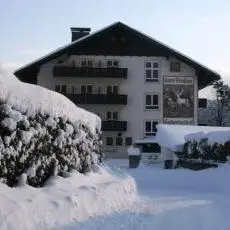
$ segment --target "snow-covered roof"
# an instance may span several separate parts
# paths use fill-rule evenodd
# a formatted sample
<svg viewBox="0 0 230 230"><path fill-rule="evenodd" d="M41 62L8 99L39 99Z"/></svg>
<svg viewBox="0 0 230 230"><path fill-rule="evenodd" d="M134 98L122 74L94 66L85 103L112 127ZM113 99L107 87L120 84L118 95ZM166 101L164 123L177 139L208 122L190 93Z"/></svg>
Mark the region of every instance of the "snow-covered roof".
<svg viewBox="0 0 230 230"><path fill-rule="evenodd" d="M33 115L38 112L48 114L55 117L65 117L73 122L77 121L81 121L88 124L91 128L100 130L101 125L101 121L99 117L92 113L78 107L72 102L64 96L60 94L42 87L31 84L23 83L14 76L3 74L0 73L0 97L1 103L6 103L13 106L16 109L25 114L29 116Z"/></svg>
<svg viewBox="0 0 230 230"><path fill-rule="evenodd" d="M189 140L199 140L202 138L208 138L210 142L215 142L222 143L226 141L226 140L230 140L230 127L224 127L202 126L194 126L174 125L158 124L157 127L157 131L158 129L156 136L155 135L154 140L162 146L171 149L175 151L179 150L184 143Z"/></svg>

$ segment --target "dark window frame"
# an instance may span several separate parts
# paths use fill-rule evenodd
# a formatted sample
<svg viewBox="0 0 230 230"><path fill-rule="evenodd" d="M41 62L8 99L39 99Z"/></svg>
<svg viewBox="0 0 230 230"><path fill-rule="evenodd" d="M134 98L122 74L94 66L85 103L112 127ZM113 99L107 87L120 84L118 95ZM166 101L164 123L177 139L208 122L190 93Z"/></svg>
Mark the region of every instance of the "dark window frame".
<svg viewBox="0 0 230 230"><path fill-rule="evenodd" d="M122 146L123 144L123 138L121 137L116 137L116 146Z"/></svg>
<svg viewBox="0 0 230 230"><path fill-rule="evenodd" d="M125 145L128 146L132 145L132 137L126 137L125 140Z"/></svg>
<svg viewBox="0 0 230 230"><path fill-rule="evenodd" d="M145 109L148 110L158 110L159 108L159 95L154 93L146 93L145 96ZM153 103L156 102L158 103Z"/></svg>
<svg viewBox="0 0 230 230"><path fill-rule="evenodd" d="M81 89L81 94L92 94L93 92L93 86L91 85L83 84L82 86L81 84L80 91Z"/></svg>
<svg viewBox="0 0 230 230"><path fill-rule="evenodd" d="M55 91L60 93L61 91L61 86L59 85L55 85Z"/></svg>
<svg viewBox="0 0 230 230"><path fill-rule="evenodd" d="M160 71L160 66L159 61L146 61L145 64L145 82L151 82L155 83L153 82L159 83L160 81L160 74L159 69Z"/></svg>
<svg viewBox="0 0 230 230"><path fill-rule="evenodd" d="M144 123L144 134L146 137L151 136L155 136L157 131L156 126L158 123L157 121L153 120L146 120ZM148 127L147 125L148 123Z"/></svg>
<svg viewBox="0 0 230 230"><path fill-rule="evenodd" d="M111 146L114 144L113 141L114 143L113 139L114 141L113 137L106 137L106 144L107 146Z"/></svg>

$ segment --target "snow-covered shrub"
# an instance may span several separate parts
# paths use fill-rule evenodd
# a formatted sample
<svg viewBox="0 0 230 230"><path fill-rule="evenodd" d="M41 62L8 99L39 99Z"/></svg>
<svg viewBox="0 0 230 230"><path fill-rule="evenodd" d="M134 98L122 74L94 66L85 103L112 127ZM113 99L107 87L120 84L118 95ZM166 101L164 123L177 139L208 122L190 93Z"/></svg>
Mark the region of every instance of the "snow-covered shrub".
<svg viewBox="0 0 230 230"><path fill-rule="evenodd" d="M183 151L177 154L180 159L189 160L195 160L195 163L199 161L204 163L219 162L226 162L227 160L227 156L229 156L230 154L230 141L228 141L223 144L215 142L216 143L210 143L207 138L201 138L199 141L193 140L186 141L183 147Z"/></svg>
<svg viewBox="0 0 230 230"><path fill-rule="evenodd" d="M11 106L7 104L0 104L0 178L6 183L11 186L19 183L19 178L26 178L29 185L36 186L41 186L50 176L59 174L60 175L73 169L83 173L90 171L92 166L100 161L102 156L100 152L101 136L99 131L93 132L88 125L80 121L74 123L63 117L54 117L39 112L34 115L27 116Z"/></svg>

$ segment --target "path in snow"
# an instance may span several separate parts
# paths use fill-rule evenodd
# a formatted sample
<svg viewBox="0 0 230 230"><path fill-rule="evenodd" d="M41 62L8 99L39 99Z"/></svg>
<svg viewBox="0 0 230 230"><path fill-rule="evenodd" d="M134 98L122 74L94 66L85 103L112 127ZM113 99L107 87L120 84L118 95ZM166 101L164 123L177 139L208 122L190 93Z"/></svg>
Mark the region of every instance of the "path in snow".
<svg viewBox="0 0 230 230"><path fill-rule="evenodd" d="M215 180L216 177L212 170L209 174L205 173L194 172L187 170L164 170L156 167L142 166L138 169L127 169L128 162L123 160L111 160L107 163L112 166L117 166L122 168L134 177L137 183L140 196L133 204L129 211L114 213L114 214L101 217L96 217L86 221L72 224L59 229L63 230L88 229L107 229L116 230L125 229L150 230L148 229L173 230L183 229L190 230L196 230L200 229L205 230L214 230L218 229L225 230L230 230L230 219L228 213L230 205L230 200L227 192L230 187L226 187L226 191L217 189L221 187L216 180L217 188L209 189L212 185L208 179L207 174ZM187 181L196 179L197 176L197 181ZM203 174L206 176L202 177Z"/></svg>

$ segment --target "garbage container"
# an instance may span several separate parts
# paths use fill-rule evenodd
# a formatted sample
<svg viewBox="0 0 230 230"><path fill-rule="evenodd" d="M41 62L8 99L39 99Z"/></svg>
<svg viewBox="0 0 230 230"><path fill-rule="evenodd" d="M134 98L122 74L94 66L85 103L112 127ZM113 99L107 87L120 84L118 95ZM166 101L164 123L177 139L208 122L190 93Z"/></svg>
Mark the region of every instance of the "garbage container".
<svg viewBox="0 0 230 230"><path fill-rule="evenodd" d="M128 150L129 160L129 168L137 168L139 166L140 160L140 149L134 144L135 145L131 145L128 149L127 152Z"/></svg>
<svg viewBox="0 0 230 230"><path fill-rule="evenodd" d="M173 167L173 160L165 160L164 168L167 169L172 169Z"/></svg>
<svg viewBox="0 0 230 230"><path fill-rule="evenodd" d="M140 160L140 155L129 155L129 168L137 168L139 166Z"/></svg>

